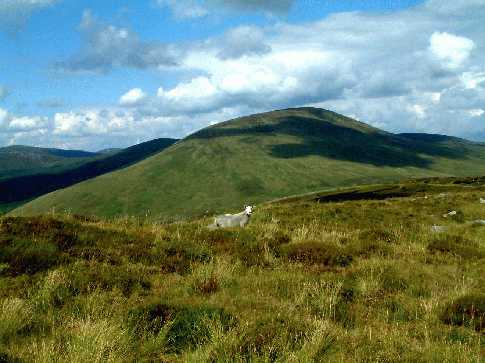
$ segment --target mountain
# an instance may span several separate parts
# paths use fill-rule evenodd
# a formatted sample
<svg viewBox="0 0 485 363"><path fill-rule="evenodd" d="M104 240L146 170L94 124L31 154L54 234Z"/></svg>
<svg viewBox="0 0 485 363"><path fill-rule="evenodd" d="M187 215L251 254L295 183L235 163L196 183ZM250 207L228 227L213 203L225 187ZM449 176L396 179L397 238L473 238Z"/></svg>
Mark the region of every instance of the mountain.
<svg viewBox="0 0 485 363"><path fill-rule="evenodd" d="M32 169L30 174L17 176L0 180L0 204L9 204L34 198L43 194L72 185L81 181L95 177L130 165L159 152L177 141L176 139L157 139L132 146L117 152L113 151L111 153L95 154L97 158L83 159L77 158L77 163L73 164L62 164L62 168L58 167L47 168L45 165L42 169ZM78 152L63 151L62 155L77 155ZM34 149L31 155L35 155ZM23 171L27 172L28 168ZM81 156L83 152L79 152Z"/></svg>
<svg viewBox="0 0 485 363"><path fill-rule="evenodd" d="M411 177L440 176L460 176L485 174L485 146L457 138L438 135L392 134L330 111L313 108L299 108L276 111L244 117L214 125L195 133L153 156L122 170L107 174L41 197L16 210L15 214L39 214L53 209L68 210L80 214L106 216L131 215L149 215L155 218L180 218L240 209L244 203L256 203L286 196L337 187L393 181Z"/></svg>
<svg viewBox="0 0 485 363"><path fill-rule="evenodd" d="M50 148L43 148L17 145L0 148L0 180L16 176L36 173L46 169L54 169L59 170L65 167L82 163L90 159L97 157L99 153L94 153L77 150L66 150Z"/></svg>

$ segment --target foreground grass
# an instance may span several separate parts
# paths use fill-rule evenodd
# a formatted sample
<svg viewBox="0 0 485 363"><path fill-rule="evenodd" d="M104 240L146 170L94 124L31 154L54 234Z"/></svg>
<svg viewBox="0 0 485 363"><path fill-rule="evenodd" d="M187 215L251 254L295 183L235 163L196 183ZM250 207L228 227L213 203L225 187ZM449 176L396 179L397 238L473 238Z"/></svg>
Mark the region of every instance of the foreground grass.
<svg viewBox="0 0 485 363"><path fill-rule="evenodd" d="M319 203L313 198L301 198L259 207L247 229L207 231L208 220L168 224L152 223L130 218L107 221L69 215L30 218L6 217L0 220L0 361L70 362L141 361L185 362L222 361L281 362L348 361L485 362L485 227L469 225L468 221L485 218L484 207L478 201L485 193L485 188L480 182L443 191L431 187L409 197L373 201L365 200ZM431 233L431 225L447 226L444 233ZM450 209L458 211L454 217L443 218Z"/></svg>

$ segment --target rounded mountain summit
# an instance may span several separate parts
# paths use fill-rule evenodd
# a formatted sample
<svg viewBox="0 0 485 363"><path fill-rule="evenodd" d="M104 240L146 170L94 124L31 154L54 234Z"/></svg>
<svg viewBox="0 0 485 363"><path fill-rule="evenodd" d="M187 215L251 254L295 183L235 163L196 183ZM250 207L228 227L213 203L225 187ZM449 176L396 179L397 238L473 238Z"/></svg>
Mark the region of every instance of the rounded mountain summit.
<svg viewBox="0 0 485 363"><path fill-rule="evenodd" d="M29 215L66 210L78 214L108 217L123 215L149 215L155 218L178 218L198 216L206 212L213 213L241 209L244 203L253 204L285 196L350 185L393 181L410 177L439 176L459 176L485 174L485 145L447 136L423 134L392 134L330 111L314 108L294 108L247 116L224 122L198 131L157 154L124 169L109 173L45 195L13 211L17 215Z"/></svg>

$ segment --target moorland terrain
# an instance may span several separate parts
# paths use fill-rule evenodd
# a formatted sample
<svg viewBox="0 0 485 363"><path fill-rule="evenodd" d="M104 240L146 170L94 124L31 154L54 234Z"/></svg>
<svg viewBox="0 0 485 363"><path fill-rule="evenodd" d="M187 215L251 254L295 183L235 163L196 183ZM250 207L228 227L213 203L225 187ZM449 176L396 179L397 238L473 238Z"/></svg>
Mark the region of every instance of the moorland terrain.
<svg viewBox="0 0 485 363"><path fill-rule="evenodd" d="M485 354L485 226L472 222L485 219L484 208L479 199L485 195L485 178L431 178L403 183L308 194L262 204L257 207L247 227L212 231L207 229L209 218L163 223L140 217L124 217L105 219L68 214L50 214L34 217L4 217L0 219L0 357L2 361L68 362L145 361L174 362L351 362L482 362ZM441 232L432 232L433 225L442 226Z"/></svg>

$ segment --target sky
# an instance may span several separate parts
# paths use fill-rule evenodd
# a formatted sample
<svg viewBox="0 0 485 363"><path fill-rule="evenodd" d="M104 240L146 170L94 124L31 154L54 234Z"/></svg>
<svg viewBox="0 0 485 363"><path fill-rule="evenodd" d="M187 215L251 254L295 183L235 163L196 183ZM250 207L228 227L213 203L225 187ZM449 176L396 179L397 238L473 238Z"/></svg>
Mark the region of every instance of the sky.
<svg viewBox="0 0 485 363"><path fill-rule="evenodd" d="M485 0L158 0L0 0L0 146L19 144L95 151L107 148L128 146L160 137L181 138L206 126L240 116L289 107L312 106L325 108L357 119L390 132L420 132L444 134L485 142Z"/></svg>

